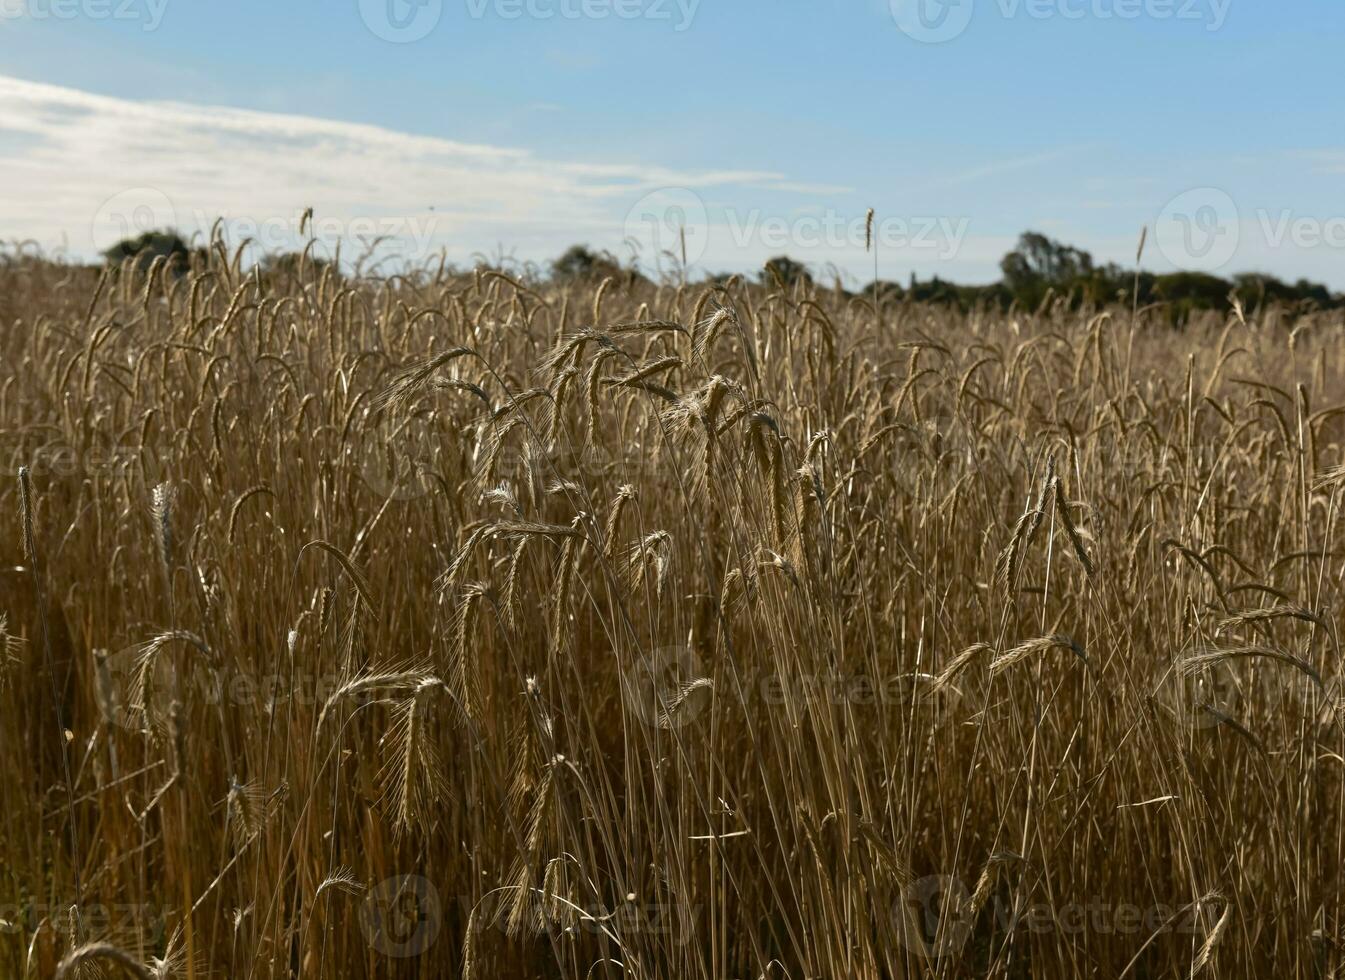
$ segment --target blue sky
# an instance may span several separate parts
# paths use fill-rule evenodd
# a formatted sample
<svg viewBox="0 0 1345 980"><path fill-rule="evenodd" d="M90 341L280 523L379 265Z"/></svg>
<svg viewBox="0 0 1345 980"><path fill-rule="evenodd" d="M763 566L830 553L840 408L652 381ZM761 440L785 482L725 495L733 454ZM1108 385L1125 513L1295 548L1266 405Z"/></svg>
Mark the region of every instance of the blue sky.
<svg viewBox="0 0 1345 980"><path fill-rule="evenodd" d="M543 262L574 241L639 256L647 267L686 227L694 272L752 269L781 251L864 282L873 275L861 232L866 208L878 211L880 275L990 281L1019 231L1034 228L1129 264L1141 225L1153 229L1145 267L1265 271L1345 286L1345 130L1339 96L1345 8L1338 0L536 0L230 0L0 0L0 233L88 255L118 227L167 216L189 231L219 213L274 248L296 233L294 215L311 203L330 242L384 233L397 253L415 261L442 248L457 262L483 251Z"/></svg>

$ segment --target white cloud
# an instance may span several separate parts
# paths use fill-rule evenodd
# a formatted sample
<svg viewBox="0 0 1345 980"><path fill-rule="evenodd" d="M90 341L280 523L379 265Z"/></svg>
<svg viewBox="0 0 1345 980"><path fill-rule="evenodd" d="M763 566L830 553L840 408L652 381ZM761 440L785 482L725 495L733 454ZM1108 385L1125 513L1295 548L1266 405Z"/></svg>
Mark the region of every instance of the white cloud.
<svg viewBox="0 0 1345 980"><path fill-rule="evenodd" d="M616 249L627 232L627 211L654 189L685 186L705 195L713 188L796 191L780 173L736 170L684 171L650 165L546 160L528 151L402 133L371 125L172 102L135 102L0 76L0 214L5 216L0 238L32 238L48 248L64 242L74 256L89 257L125 232L170 223L186 232L205 232L215 217L224 216L236 230L259 229L261 241L273 247L293 247L279 238L283 229L293 233L301 210L313 206L325 237L354 238L388 231L401 239L401 254L420 258L446 247L451 260L465 261L474 253L503 246L525 259L547 260L575 241Z"/></svg>
<svg viewBox="0 0 1345 980"><path fill-rule="evenodd" d="M1316 150L1303 152L1300 156L1314 163L1313 173L1320 174L1338 174L1345 173L1345 151L1339 150Z"/></svg>
<svg viewBox="0 0 1345 980"><path fill-rule="evenodd" d="M1065 147L1037 154L998 160L957 173L944 176L926 184L924 189L948 188L999 177L1005 174L1021 170L1037 168L1061 161L1089 147Z"/></svg>
<svg viewBox="0 0 1345 980"><path fill-rule="evenodd" d="M272 250L298 247L298 216L309 205L316 210L318 236L330 249L339 238L345 257L361 250L360 242L383 234L395 239L380 252L422 262L445 250L451 263L465 264L481 253L544 263L577 242L622 253L624 240L640 239L642 264L652 268L660 251L678 253L685 243L695 272L752 271L771 255L786 253L820 268L834 263L862 283L872 275L872 256L864 251L865 200L856 192L765 170L709 169L689 171L652 164L548 159L526 150L401 133L377 126L227 108L112 98L0 76L0 240L29 239L84 259L137 229L172 225L185 233L205 232L219 215L228 220L232 240L251 234ZM905 213L873 200L888 237L880 236L880 275L904 280L910 272L972 282L991 280L1018 227L1040 226L1036 218L1019 225L1002 208L977 205L974 185L1020 184L1029 170L1066 171L1057 178L1067 187L1073 147L968 167L901 193L917 210ZM1250 198L1240 215L1245 231L1225 273L1258 268L1290 279L1305 275L1340 286L1345 224L1330 208L1319 214L1270 208L1264 221ZM1060 237L1093 251L1100 260L1133 261L1134 229L1153 219L1168 193L1131 186L1121 198L1090 178L1072 231L1062 227ZM1306 155L1319 170L1345 169L1345 153L1326 151ZM1163 270L1162 257L1152 248L1145 265ZM1108 216L1101 226L1085 214Z"/></svg>

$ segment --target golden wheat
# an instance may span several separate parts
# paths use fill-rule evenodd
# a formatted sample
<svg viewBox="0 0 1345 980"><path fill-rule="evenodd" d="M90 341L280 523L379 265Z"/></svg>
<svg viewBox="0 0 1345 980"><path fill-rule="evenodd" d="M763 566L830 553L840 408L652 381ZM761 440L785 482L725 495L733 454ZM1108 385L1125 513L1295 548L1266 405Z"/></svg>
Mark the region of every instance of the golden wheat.
<svg viewBox="0 0 1345 980"><path fill-rule="evenodd" d="M775 275L703 286L626 274L549 282L526 270L430 268L387 278L349 276L309 254L282 275L247 267L243 251L217 235L189 270L160 263L91 270L9 253L0 259L0 432L12 529L0 550L0 976L74 977L101 967L135 976L665 978L1339 976L1345 940L1345 735L1338 633L1345 578L1339 494L1345 451L1345 321L1305 309L1208 314L1174 330L1162 309L1090 309L1053 295L1037 311L957 310Z"/></svg>

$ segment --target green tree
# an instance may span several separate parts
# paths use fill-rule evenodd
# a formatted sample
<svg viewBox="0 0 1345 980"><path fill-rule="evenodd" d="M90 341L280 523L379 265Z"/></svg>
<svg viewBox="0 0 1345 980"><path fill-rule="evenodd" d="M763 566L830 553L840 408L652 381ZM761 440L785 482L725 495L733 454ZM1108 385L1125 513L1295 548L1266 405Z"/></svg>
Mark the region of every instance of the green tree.
<svg viewBox="0 0 1345 980"><path fill-rule="evenodd" d="M1169 307L1169 318L1175 325L1184 322L1193 313L1197 311L1228 308L1228 298L1233 289L1233 284L1219 277L1205 273L1185 271L1156 277L1153 287L1153 298Z"/></svg>
<svg viewBox="0 0 1345 980"><path fill-rule="evenodd" d="M104 251L102 255L108 262L119 263L128 258L135 258L137 267L150 265L157 257L165 257L173 267L185 270L193 251L178 233L170 229L147 231L132 238L123 239Z"/></svg>
<svg viewBox="0 0 1345 980"><path fill-rule="evenodd" d="M769 259L764 265L761 277L763 284L770 285L778 281L782 286L790 287L800 282L811 285L813 278L803 263L798 262L787 256L779 256Z"/></svg>
<svg viewBox="0 0 1345 980"><path fill-rule="evenodd" d="M599 279L609 277L621 278L625 272L614 257L605 252L594 252L584 245L575 245L570 248L552 264L552 277L559 281L581 281Z"/></svg>
<svg viewBox="0 0 1345 980"><path fill-rule="evenodd" d="M1234 276L1233 289L1245 309L1254 310L1266 304L1278 303L1283 305L1325 309L1338 308L1342 303L1342 296L1334 295L1325 285L1302 279L1291 285L1273 276L1259 273L1245 273Z"/></svg>
<svg viewBox="0 0 1345 980"><path fill-rule="evenodd" d="M1005 256L1000 265L1004 283L1019 302L1025 305L1036 305L1043 300L1048 290L1066 291L1080 282L1093 278L1094 266L1092 256L1087 252L1054 240L1040 233L1028 231L1020 236L1016 249Z"/></svg>

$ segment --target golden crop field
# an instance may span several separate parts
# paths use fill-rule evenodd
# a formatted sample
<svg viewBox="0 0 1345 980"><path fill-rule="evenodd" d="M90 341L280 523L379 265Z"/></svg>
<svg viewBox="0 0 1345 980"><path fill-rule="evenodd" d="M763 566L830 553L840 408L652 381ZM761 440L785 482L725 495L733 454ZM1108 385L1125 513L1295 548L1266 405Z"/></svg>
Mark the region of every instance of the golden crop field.
<svg viewBox="0 0 1345 980"><path fill-rule="evenodd" d="M497 270L357 278L305 259L261 273L220 242L191 268L84 268L11 255L0 267L0 505L8 528L0 537L0 976L438 977L668 980L977 977L1339 977L1345 940L1345 741L1341 649L1345 397L1342 313L1209 313L1175 329L1163 309L1077 308L1060 298L1034 310L962 312L804 283L657 284L632 276L557 281Z"/></svg>

